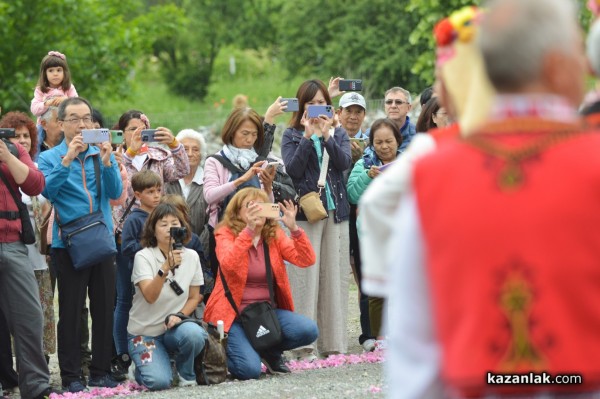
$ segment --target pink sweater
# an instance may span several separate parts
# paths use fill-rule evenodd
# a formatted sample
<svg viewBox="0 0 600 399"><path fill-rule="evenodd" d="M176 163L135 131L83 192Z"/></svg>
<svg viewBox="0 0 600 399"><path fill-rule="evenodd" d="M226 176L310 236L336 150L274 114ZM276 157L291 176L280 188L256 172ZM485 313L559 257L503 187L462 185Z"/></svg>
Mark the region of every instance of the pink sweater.
<svg viewBox="0 0 600 399"><path fill-rule="evenodd" d="M37 124L40 125L40 116L46 112L48 108L44 103L48 99L56 97L78 97L78 93L73 85L66 91L61 88L51 88L45 93L42 92L39 86L37 86L34 92L34 97L31 102L31 111L34 115L38 116Z"/></svg>
<svg viewBox="0 0 600 399"><path fill-rule="evenodd" d="M218 212L220 204L228 195L237 190L234 183L229 181L231 177L231 172L215 158L207 158L204 167L204 197L208 205L209 220L209 224L214 227L218 224ZM274 201L274 197L272 193L269 195L270 201Z"/></svg>

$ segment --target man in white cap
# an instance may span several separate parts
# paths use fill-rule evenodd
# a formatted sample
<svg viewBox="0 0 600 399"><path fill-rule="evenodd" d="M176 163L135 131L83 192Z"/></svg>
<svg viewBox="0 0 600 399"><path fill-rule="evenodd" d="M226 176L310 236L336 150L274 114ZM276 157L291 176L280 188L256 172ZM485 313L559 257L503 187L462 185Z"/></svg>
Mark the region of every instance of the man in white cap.
<svg viewBox="0 0 600 399"><path fill-rule="evenodd" d="M353 92L348 92L341 97L339 103L339 117L340 123L347 133L350 138L361 139L368 139L361 128L366 115L366 102L364 98L361 94ZM351 140L352 162L355 163L362 155L364 148L356 142Z"/></svg>
<svg viewBox="0 0 600 399"><path fill-rule="evenodd" d="M354 92L347 92L340 98L338 114L340 123L347 133L350 139L352 158L352 165L344 175L346 183L355 162L361 158L365 147L368 143L368 138L361 129L363 123L366 115L366 102L364 98L361 94ZM349 232L351 254L354 258L353 269L360 294L359 306L360 310L360 315L361 333L359 337L359 342L366 351L372 351L375 347L375 340L370 331L370 325L368 305L368 297L361 292L360 285L362 278L359 240L356 226L357 210L357 204L350 204L350 209Z"/></svg>

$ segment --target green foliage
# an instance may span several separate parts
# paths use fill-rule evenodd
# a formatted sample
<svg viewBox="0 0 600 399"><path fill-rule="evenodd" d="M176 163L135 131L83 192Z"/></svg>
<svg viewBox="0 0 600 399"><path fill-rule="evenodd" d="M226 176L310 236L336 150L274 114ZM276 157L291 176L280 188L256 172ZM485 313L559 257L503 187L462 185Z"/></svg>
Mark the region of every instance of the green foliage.
<svg viewBox="0 0 600 399"><path fill-rule="evenodd" d="M93 102L100 101L109 97L126 93L128 89L127 77L134 66L134 61L144 52L139 32L135 24L125 20L124 15L133 13L141 4L136 0L108 0L100 2L91 0L0 1L0 33L3 39L0 43L0 52L4 58L0 66L0 102L5 110L28 110L39 75L39 66L42 59L50 50L58 50L66 55L73 81L80 95L89 99Z"/></svg>

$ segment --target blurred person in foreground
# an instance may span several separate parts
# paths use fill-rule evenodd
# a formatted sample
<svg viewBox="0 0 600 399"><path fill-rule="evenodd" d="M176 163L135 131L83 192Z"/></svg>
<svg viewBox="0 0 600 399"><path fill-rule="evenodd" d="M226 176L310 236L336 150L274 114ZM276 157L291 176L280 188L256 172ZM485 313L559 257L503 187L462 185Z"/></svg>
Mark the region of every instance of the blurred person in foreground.
<svg viewBox="0 0 600 399"><path fill-rule="evenodd" d="M403 196L396 220L399 226L393 239L396 249L405 256L392 264L390 280L395 290L389 294L390 347L388 365L391 398L465 397L498 398L525 395L529 398L595 397L600 391L600 344L596 338L600 314L598 307L600 239L596 226L600 223L600 212L595 212L600 195L600 160L597 155L600 136L584 129L576 111L584 93L585 58L574 4L567 0L499 0L490 2L481 26L479 44L488 74L497 94L488 121L466 140L453 142L417 162L412 173L412 192ZM534 384L544 373L552 379L558 374L577 374L581 379L575 384ZM506 376L517 376L521 384L496 384Z"/></svg>
<svg viewBox="0 0 600 399"><path fill-rule="evenodd" d="M467 136L485 121L491 105L493 90L485 71L481 54L474 40L477 34L477 23L480 13L478 9L473 7L465 7L439 22L433 30L437 45L436 73L436 85L437 101L443 106L448 117L457 122L442 128L438 128L416 134L409 146L387 170L367 188L359 200L362 267L362 289L368 295L376 297L387 297L388 277L388 248L395 219L390 217L397 208L400 198L408 189L410 173L416 160L446 143L457 139L460 135ZM398 251L391 247L389 251L390 256L397 257Z"/></svg>

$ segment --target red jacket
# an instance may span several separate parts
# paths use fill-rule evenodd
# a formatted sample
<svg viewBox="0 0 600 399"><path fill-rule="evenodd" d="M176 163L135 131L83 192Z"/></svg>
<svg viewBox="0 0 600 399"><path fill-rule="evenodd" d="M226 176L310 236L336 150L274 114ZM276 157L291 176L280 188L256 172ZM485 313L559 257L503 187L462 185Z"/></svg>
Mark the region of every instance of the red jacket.
<svg viewBox="0 0 600 399"><path fill-rule="evenodd" d="M0 161L0 169L11 185L15 193L20 200L21 196L19 188L27 195L32 196L39 195L43 190L45 186L45 181L43 173L38 170L27 152L19 143L15 144L19 152L19 160L29 167L29 171L28 176L22 184L18 185L14 180L6 164ZM10 243L20 241L21 219L12 220L4 219L0 219L0 243ZM18 208L4 182L0 179L0 211L18 211Z"/></svg>
<svg viewBox="0 0 600 399"><path fill-rule="evenodd" d="M289 281L283 259L299 267L307 267L313 265L316 261L316 255L308 238L303 230L299 229L299 234L292 238L287 237L282 229L277 229L276 237L269 242L269 251L274 281L274 292L277 308L293 311L294 308ZM248 271L248 251L252 245L252 235L245 229L236 237L229 227L222 227L215 232L216 246L216 253L220 263L220 267L224 275L236 305L240 307ZM204 315L204 320L216 325L217 320L223 320L225 331L228 331L237 315L226 297L220 277L216 277L215 287L208 301Z"/></svg>
<svg viewBox="0 0 600 399"><path fill-rule="evenodd" d="M545 141L552 143L541 151L534 150L556 130L572 130L578 127L548 126L543 133L537 120L537 130L526 129L520 133L500 134L513 131L509 126L496 126L488 140L503 151L507 148L533 148L519 164L520 179L517 185L506 184L507 163L469 144L459 142L451 143L418 162L415 167L414 184L422 229L436 335L442 350L442 377L445 383L465 396L476 396L505 390L594 390L600 386L600 259L600 136L598 132L580 134L564 139ZM583 385L517 386L486 385L486 371L498 373L542 372L583 374Z"/></svg>

